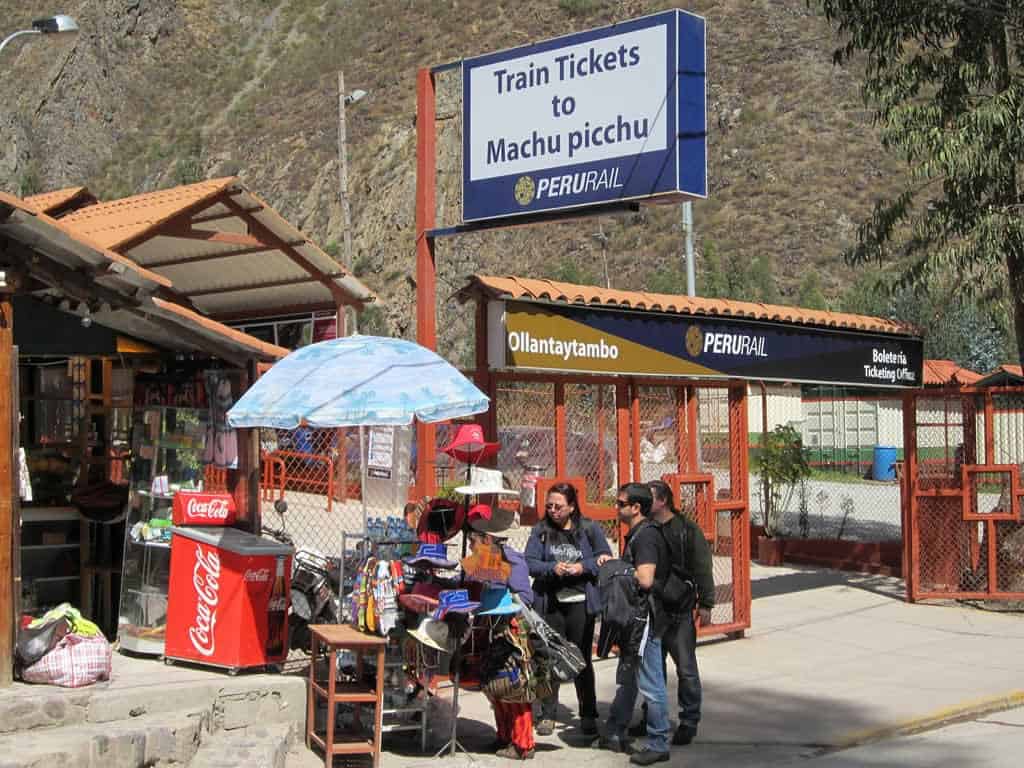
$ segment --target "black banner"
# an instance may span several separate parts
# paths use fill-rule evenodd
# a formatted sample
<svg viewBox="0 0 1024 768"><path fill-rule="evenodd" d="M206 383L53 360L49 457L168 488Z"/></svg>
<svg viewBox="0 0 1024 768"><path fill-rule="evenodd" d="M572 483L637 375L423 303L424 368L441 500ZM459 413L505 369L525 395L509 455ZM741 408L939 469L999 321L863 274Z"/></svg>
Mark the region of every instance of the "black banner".
<svg viewBox="0 0 1024 768"><path fill-rule="evenodd" d="M923 339L905 335L858 332L737 319L710 318L582 307L509 302L505 303L503 338L491 350L503 348L504 355L492 361L492 367L642 375L660 375L837 384L857 386L914 388L922 386Z"/></svg>

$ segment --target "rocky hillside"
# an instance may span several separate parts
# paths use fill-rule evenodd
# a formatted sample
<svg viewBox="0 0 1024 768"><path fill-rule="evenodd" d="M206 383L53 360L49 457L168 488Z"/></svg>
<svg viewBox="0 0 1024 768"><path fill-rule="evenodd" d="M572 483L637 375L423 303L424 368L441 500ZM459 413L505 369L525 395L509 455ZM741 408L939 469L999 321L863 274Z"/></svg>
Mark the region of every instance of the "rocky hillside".
<svg viewBox="0 0 1024 768"><path fill-rule="evenodd" d="M337 248L342 229L337 189L337 77L343 69L347 86L370 94L347 110L354 270L384 298L382 321L393 334L414 334L411 301L414 289L415 79L417 68L678 6L653 0L326 0L67 0L61 10L79 19L83 33L70 41L15 40L0 56L5 75L0 80L0 188L25 193L84 183L104 199L234 173L323 245ZM826 297L835 301L853 278L837 257L876 198L900 182L902 166L882 153L858 92L858 73L832 67L833 35L803 0L691 0L685 7L708 18L709 142L710 199L695 206L698 247L709 246L733 264L769 258L780 294L793 300L802 275L818 271ZM452 238L438 245L440 299L450 296L472 272L585 278L623 288L641 288L678 274L681 235L679 206L645 208L639 214ZM439 77L439 217L443 224L456 222L460 175L457 76ZM53 0L0 0L3 35L53 11ZM442 308L443 346L454 358L466 359L466 311L448 301Z"/></svg>

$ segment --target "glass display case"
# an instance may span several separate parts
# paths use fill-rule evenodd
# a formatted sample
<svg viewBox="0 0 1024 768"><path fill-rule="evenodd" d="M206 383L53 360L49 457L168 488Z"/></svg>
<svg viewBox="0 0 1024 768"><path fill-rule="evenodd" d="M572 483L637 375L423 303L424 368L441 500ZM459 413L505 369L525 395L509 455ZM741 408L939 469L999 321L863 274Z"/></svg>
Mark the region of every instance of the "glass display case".
<svg viewBox="0 0 1024 768"><path fill-rule="evenodd" d="M150 655L163 655L170 567L172 500L176 490L202 490L203 467L202 463L209 411L202 409L150 406L137 409L133 419L130 482L130 509L127 516L118 629L118 639L123 650Z"/></svg>

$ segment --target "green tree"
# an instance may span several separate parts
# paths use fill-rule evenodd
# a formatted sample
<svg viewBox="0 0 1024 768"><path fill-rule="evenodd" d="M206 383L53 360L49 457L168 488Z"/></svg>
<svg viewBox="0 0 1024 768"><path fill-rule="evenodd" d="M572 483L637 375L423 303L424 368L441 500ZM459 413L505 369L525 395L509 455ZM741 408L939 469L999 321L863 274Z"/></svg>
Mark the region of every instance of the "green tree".
<svg viewBox="0 0 1024 768"><path fill-rule="evenodd" d="M593 273L582 267L569 256L564 256L561 260L549 264L546 270L545 277L551 280L581 285L593 285L598 283Z"/></svg>
<svg viewBox="0 0 1024 768"><path fill-rule="evenodd" d="M646 289L651 292L678 295L687 295L687 282L684 270L676 266L667 266L652 273L646 282Z"/></svg>
<svg viewBox="0 0 1024 768"><path fill-rule="evenodd" d="M811 268L804 276L798 288L798 293L797 302L799 306L810 309L817 309L821 310L826 308L826 300L822 292L820 279L817 272Z"/></svg>
<svg viewBox="0 0 1024 768"><path fill-rule="evenodd" d="M725 258L725 269L724 290L720 297L731 299L748 301L756 298L756 292L752 285L751 265L739 251L732 251Z"/></svg>
<svg viewBox="0 0 1024 768"><path fill-rule="evenodd" d="M773 271L773 266L771 258L768 254L763 254L753 260L750 269L750 281L757 299L765 303L776 304L780 303L780 297Z"/></svg>
<svg viewBox="0 0 1024 768"><path fill-rule="evenodd" d="M910 163L911 182L900 194L877 203L872 215L859 227L857 244L845 254L855 264L882 263L895 255L900 260L902 285L927 286L950 274L957 299L985 296L988 304L1003 301L1012 315L1018 357L1024 358L1024 222L1019 175L1024 149L1024 0L807 0L820 7L844 41L833 57L837 64L865 65L863 97L874 110L884 147L899 153Z"/></svg>
<svg viewBox="0 0 1024 768"><path fill-rule="evenodd" d="M726 297L728 290L728 279L723 269L721 260L718 254L717 249L713 241L707 240L702 242L703 258L697 276L697 294L708 297Z"/></svg>

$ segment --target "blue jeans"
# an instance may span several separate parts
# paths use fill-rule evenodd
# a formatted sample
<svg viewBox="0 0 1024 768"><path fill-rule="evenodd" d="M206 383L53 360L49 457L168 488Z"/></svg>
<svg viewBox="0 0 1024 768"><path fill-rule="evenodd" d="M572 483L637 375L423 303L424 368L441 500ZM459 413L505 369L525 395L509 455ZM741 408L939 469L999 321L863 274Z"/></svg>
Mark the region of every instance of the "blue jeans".
<svg viewBox="0 0 1024 768"><path fill-rule="evenodd" d="M634 674L629 676L626 682L619 686L612 704L607 724L609 735L622 738L631 720L638 693L647 705L647 749L656 752L668 752L670 727L667 702L667 692L663 667L661 639L650 636L647 641L643 656Z"/></svg>

